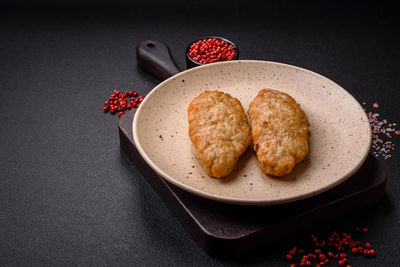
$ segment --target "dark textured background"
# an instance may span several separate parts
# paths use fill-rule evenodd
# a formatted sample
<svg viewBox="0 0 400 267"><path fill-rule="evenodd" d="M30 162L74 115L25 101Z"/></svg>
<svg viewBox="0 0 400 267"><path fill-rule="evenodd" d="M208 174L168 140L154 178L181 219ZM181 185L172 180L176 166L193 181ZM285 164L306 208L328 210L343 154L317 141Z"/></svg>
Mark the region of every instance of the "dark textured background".
<svg viewBox="0 0 400 267"><path fill-rule="evenodd" d="M103 103L114 89L135 89L144 95L159 82L136 67L135 46L140 40L150 38L162 41L169 46L180 68L184 69L184 49L188 42L200 36L212 34L224 36L232 40L239 46L241 59L256 59L276 61L295 65L315 71L333 80L348 90L359 102L366 101L370 106L375 102L380 103L379 114L392 122L400 122L400 110L397 103L400 99L399 64L399 24L394 7L383 3L338 1L304 2L270 1L261 6L255 2L206 2L184 1L138 4L120 0L111 5L109 1L20 1L0 4L0 163L0 265L77 265L222 266L227 265L288 266L284 256L290 245L305 242L302 235L266 248L245 260L226 260L211 258L200 249L137 170L120 151L118 136L118 117L102 113ZM377 258L351 257L352 266L394 266L399 260L400 217L399 213L400 187L399 174L400 154L396 149L391 160L384 161L389 173L386 195L382 201L372 207L324 225L314 231L322 235L335 229L351 230L354 225L369 226L370 232L362 239L371 241L378 254ZM400 146L400 136L392 141Z"/></svg>

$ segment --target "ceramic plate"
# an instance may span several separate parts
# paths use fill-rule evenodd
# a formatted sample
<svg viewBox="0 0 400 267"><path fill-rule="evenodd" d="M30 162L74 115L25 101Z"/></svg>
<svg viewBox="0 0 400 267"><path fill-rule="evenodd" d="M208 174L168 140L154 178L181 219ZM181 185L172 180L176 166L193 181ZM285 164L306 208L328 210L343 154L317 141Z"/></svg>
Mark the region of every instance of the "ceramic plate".
<svg viewBox="0 0 400 267"><path fill-rule="evenodd" d="M218 201L244 205L268 205L285 203L302 199L321 193L344 181L359 169L368 154L371 141L371 132L369 123L365 113L360 105L346 90L327 78L309 70L281 63L262 61L243 60L211 64L181 72L158 85L146 97L136 112L133 123L133 137L138 150L146 162L162 177L173 184L196 195ZM310 152L303 162L299 163L289 175L279 178L264 174L258 166L256 155L251 146L239 160L237 165L230 175L222 179L210 178L202 169L192 154L192 144L188 135L187 109L191 100L205 90L219 90L230 94L240 100L246 112L251 101L262 88L271 88L283 91L295 98L307 115L310 123L309 139Z"/></svg>

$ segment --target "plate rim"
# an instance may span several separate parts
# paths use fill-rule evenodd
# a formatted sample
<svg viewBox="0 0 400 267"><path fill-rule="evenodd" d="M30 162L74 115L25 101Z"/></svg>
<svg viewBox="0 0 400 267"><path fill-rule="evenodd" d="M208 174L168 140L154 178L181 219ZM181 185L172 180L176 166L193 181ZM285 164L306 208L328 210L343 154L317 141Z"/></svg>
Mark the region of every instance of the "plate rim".
<svg viewBox="0 0 400 267"><path fill-rule="evenodd" d="M311 73L332 82L335 86L348 93L349 96L358 104L362 111L362 107L354 96L341 86L332 80L316 72L300 67L284 63L260 60L237 60L233 61L227 61L204 65L185 70L163 81L156 86L148 93L135 113L132 125L133 140L137 150L145 161L153 170L165 180L186 191L195 195L205 198L220 202L231 204L249 206L265 206L288 203L309 198L327 191L342 183L352 176L363 164L368 156L372 140L372 135L371 131L368 131L368 140L370 140L365 148L365 150L357 165L350 171L345 174L339 179L332 183L318 190L314 190L291 197L280 198L271 200L243 199L215 195L187 185L175 179L161 170L150 158L146 153L138 140L137 125L141 111L151 95L153 94L166 83L176 79L189 72L194 72L201 68L207 68L214 67L218 65L222 65L246 63L264 63L287 67ZM367 114L363 112L365 119L365 123L369 125Z"/></svg>

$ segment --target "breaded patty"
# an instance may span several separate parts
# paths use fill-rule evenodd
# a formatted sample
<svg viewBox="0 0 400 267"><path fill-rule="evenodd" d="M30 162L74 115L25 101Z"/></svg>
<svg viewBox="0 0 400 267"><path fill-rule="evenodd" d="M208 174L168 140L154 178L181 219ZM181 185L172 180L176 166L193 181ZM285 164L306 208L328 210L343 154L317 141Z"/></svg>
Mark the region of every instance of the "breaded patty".
<svg viewBox="0 0 400 267"><path fill-rule="evenodd" d="M243 154L251 142L251 135L247 117L241 104L238 99L219 91L205 91L192 100L188 108L189 134L191 140L194 146L194 155L207 174L213 177L220 178L226 176L231 172L240 156Z"/></svg>
<svg viewBox="0 0 400 267"><path fill-rule="evenodd" d="M255 149L258 159L259 165L263 172L276 176L282 176L290 173L296 164L304 159L309 150L308 137L309 123L306 115L297 102L289 95L280 91L271 89L262 89L249 106L248 113L251 123L251 129L253 137L254 151Z"/></svg>

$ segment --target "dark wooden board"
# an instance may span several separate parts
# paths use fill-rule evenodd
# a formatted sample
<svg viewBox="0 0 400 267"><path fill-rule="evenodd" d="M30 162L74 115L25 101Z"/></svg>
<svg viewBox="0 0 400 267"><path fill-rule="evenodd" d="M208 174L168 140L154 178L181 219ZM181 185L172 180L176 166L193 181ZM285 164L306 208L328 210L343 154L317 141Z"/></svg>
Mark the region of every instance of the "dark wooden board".
<svg viewBox="0 0 400 267"><path fill-rule="evenodd" d="M370 154L361 168L348 180L331 190L304 200L286 204L270 206L243 206L221 203L199 197L189 193L169 183L156 174L143 159L135 148L132 133L132 122L134 115L134 111L130 111L121 118L119 122L120 145L123 150L165 202L200 246L210 255L215 256L244 255L270 243L279 240L317 225L321 224L348 213L368 206L383 198L387 176L384 166Z"/></svg>

